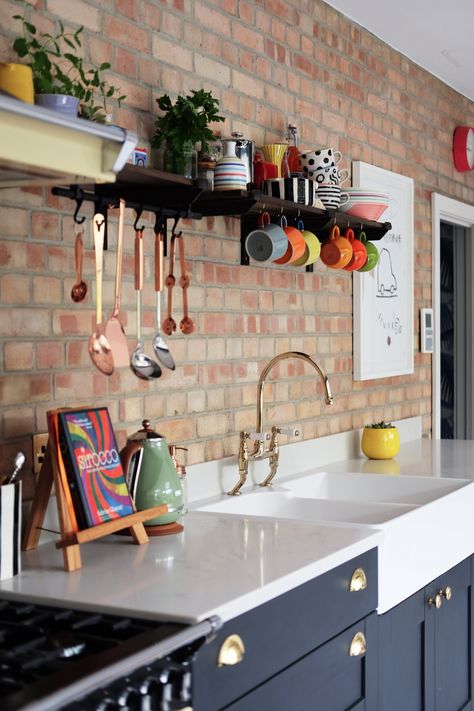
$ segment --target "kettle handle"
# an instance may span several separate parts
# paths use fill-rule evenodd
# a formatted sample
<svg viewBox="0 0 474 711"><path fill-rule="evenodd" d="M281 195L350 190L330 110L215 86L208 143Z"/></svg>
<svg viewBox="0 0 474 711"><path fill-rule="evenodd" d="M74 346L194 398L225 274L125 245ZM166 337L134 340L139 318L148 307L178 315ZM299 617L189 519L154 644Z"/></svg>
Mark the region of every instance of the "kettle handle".
<svg viewBox="0 0 474 711"><path fill-rule="evenodd" d="M129 442L120 452L120 457L125 476L128 484L129 482L129 474L130 462L133 455L144 446L140 442Z"/></svg>

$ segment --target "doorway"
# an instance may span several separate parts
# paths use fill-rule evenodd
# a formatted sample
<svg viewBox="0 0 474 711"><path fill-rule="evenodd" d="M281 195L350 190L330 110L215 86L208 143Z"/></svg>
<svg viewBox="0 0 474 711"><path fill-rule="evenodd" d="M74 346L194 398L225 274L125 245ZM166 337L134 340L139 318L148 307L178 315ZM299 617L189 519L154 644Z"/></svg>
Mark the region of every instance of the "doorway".
<svg viewBox="0 0 474 711"><path fill-rule="evenodd" d="M432 199L432 285L434 321L434 348L432 368L432 438L473 439L473 407L474 399L473 378L474 328L472 322L474 309L472 280L474 276L474 207L434 193Z"/></svg>
<svg viewBox="0 0 474 711"><path fill-rule="evenodd" d="M441 430L440 434L442 439L472 439L472 407L466 395L472 390L470 361L471 362L470 346L472 339L471 251L471 242L467 228L441 221L440 228L440 339L441 381L440 385L441 409Z"/></svg>

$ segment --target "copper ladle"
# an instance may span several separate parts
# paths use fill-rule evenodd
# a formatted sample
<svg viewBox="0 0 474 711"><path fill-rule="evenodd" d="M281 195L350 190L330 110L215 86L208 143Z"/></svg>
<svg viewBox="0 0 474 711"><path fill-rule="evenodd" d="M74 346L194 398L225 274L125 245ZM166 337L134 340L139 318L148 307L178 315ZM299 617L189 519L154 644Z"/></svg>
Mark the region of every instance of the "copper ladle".
<svg viewBox="0 0 474 711"><path fill-rule="evenodd" d="M80 224L76 233L75 250L76 278L76 282L73 286L71 292L71 297L73 301L77 303L83 301L87 293L88 286L82 277L83 259L84 246L83 248L83 239L82 239L84 231L82 224Z"/></svg>
<svg viewBox="0 0 474 711"><path fill-rule="evenodd" d="M95 214L93 220L93 225L96 267L96 328L89 338L88 345L88 350L92 361L99 371L106 375L111 375L114 370L114 363L110 345L102 329L102 281L103 259L103 249L105 229L105 217L101 214Z"/></svg>

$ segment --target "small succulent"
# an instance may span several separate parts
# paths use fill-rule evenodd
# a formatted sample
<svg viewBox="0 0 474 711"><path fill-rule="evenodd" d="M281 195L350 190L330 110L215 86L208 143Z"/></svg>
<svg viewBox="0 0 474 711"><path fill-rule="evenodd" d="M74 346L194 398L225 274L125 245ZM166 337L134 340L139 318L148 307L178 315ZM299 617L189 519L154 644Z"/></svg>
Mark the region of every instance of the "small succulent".
<svg viewBox="0 0 474 711"><path fill-rule="evenodd" d="M382 421L368 425L366 425L367 428L380 429L389 429L394 427L391 422L386 422L382 420Z"/></svg>

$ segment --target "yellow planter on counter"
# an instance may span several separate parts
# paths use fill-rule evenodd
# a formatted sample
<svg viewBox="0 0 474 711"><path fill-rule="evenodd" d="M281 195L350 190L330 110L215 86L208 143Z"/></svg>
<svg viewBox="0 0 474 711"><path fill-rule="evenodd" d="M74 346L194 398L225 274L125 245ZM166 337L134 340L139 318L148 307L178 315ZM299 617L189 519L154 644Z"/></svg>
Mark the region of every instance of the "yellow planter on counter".
<svg viewBox="0 0 474 711"><path fill-rule="evenodd" d="M392 459L399 451L400 447L400 443L398 431L396 427L382 428L365 427L362 436L361 447L364 454L371 459Z"/></svg>

